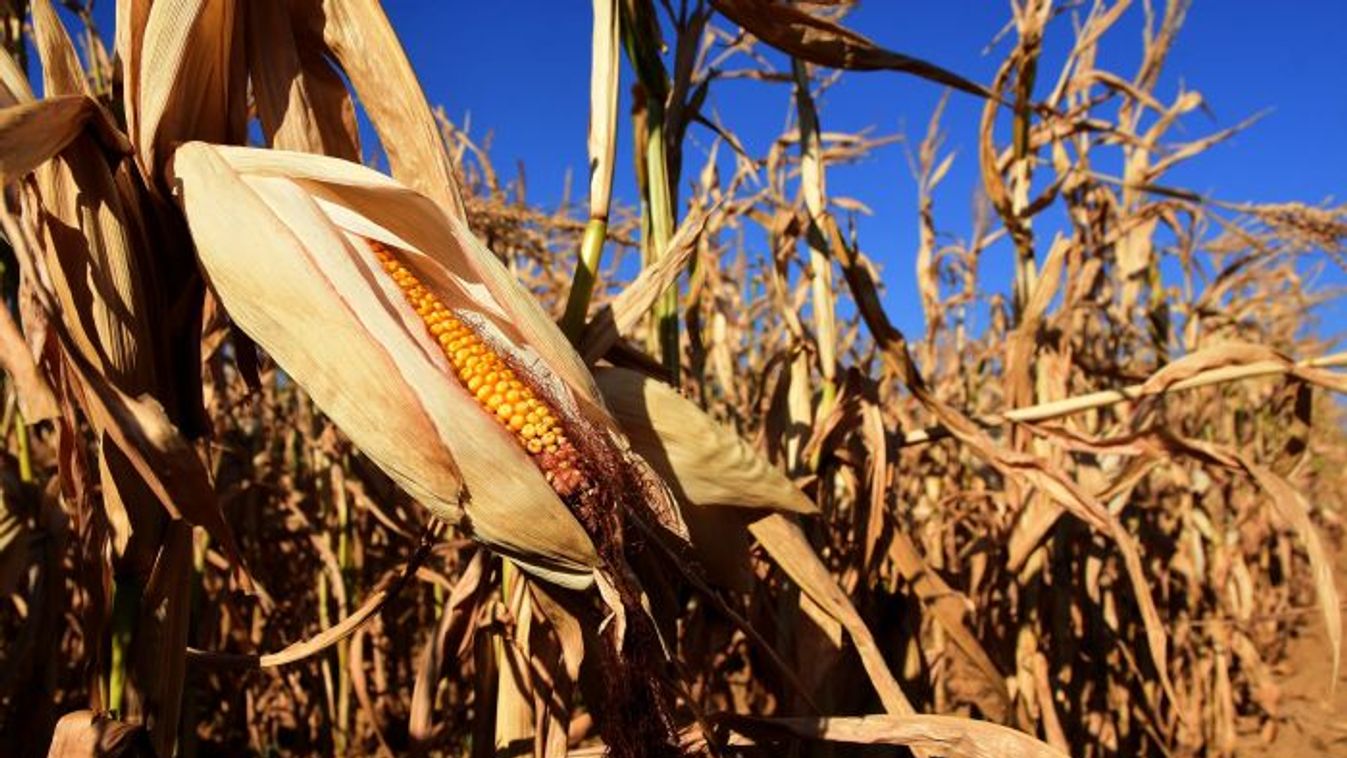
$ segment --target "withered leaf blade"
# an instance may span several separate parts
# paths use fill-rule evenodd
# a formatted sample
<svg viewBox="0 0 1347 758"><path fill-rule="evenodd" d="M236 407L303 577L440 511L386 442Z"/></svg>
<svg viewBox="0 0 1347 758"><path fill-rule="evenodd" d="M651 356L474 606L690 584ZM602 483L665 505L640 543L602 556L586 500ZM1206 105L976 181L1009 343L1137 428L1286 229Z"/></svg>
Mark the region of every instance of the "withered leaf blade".
<svg viewBox="0 0 1347 758"><path fill-rule="evenodd" d="M31 171L57 154L82 133L96 107L93 101L81 95L66 95L11 106L0 110L0 181L7 184Z"/></svg>
<svg viewBox="0 0 1347 758"><path fill-rule="evenodd" d="M147 175L156 176L172 145L196 138L223 143L242 142L246 134L246 79L243 75L241 36L237 32L239 18L236 0L159 0L150 4L147 10L135 9L130 12L143 16L143 28L138 31L141 46L127 67L138 74L134 88L136 98L128 104L128 121L133 127L138 156Z"/></svg>
<svg viewBox="0 0 1347 758"><path fill-rule="evenodd" d="M378 0L320 0L301 0L301 7L310 6L316 10L308 16L323 20L322 35L336 60L349 78L382 143L393 176L436 202L450 216L461 221L466 221L466 211L438 125L408 59Z"/></svg>
<svg viewBox="0 0 1347 758"><path fill-rule="evenodd" d="M780 514L773 514L750 524L749 530L776 563L809 597L846 629L885 710L893 714L910 715L917 713L885 661L884 656L865 622L819 558L798 524Z"/></svg>
<svg viewBox="0 0 1347 758"><path fill-rule="evenodd" d="M24 339L7 308L0 308L0 365L13 381L16 389L17 400L25 422L30 424L56 417L59 413L54 396L49 385L40 373Z"/></svg>
<svg viewBox="0 0 1347 758"><path fill-rule="evenodd" d="M1004 726L962 717L930 715L897 716L887 715L868 715L856 717L796 718L765 719L751 722L761 727L781 729L798 736L810 739L861 745L900 745L932 751L936 754L961 758L1065 758L1066 754L1027 734Z"/></svg>
<svg viewBox="0 0 1347 758"><path fill-rule="evenodd" d="M150 758L156 754L144 726L122 722L86 709L65 714L57 724L48 753L49 758L89 758L93 756L105 756L109 758Z"/></svg>
<svg viewBox="0 0 1347 758"><path fill-rule="evenodd" d="M132 398L121 392L100 374L90 369L77 354L71 354L67 363L74 371L84 392L83 407L94 425L105 430L125 455L136 471L173 517L180 516L205 529L212 539L218 541L238 570L238 578L246 583L239 550L232 532L224 518L207 472L199 457L169 419L159 403L147 396Z"/></svg>
<svg viewBox="0 0 1347 758"><path fill-rule="evenodd" d="M935 64L883 48L863 36L832 22L815 16L788 4L771 0L712 0L712 5L721 13L773 47L812 63L841 69L862 71L887 70L907 73L981 97L993 97L986 88Z"/></svg>
<svg viewBox="0 0 1347 758"><path fill-rule="evenodd" d="M257 113L267 144L282 149L318 153L355 161L360 159L353 104L344 84L319 53L296 37L289 4L272 0L248 0L245 5L250 80Z"/></svg>

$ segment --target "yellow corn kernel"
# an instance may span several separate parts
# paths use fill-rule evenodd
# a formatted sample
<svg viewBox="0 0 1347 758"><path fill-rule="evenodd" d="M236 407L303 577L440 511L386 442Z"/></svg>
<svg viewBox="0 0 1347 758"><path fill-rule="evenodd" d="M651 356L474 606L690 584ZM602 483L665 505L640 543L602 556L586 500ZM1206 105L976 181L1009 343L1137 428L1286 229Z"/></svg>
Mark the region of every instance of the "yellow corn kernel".
<svg viewBox="0 0 1347 758"><path fill-rule="evenodd" d="M578 467L578 450L568 441L552 410L525 384L518 379L502 358L418 280L414 273L400 262L390 247L370 239L369 243L377 261L424 323L428 333L439 346L458 380L477 402L503 426L532 457L553 489L564 498L582 489L587 481Z"/></svg>

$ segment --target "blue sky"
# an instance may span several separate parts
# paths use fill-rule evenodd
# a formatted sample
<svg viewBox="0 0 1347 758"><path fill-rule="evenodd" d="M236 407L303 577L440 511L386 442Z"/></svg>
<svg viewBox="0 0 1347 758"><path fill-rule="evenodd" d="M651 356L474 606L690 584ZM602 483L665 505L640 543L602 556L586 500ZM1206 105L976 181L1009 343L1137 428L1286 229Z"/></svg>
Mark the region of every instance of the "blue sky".
<svg viewBox="0 0 1347 758"><path fill-rule="evenodd" d="M1252 128L1171 173L1165 181L1231 201L1342 200L1347 193L1347 50L1340 33L1347 25L1347 4L1340 0L1299 0L1277 4L1259 0L1196 0L1156 92L1170 102L1182 86L1202 92L1208 111L1191 114L1170 137L1191 139L1232 125L1263 110L1270 112ZM579 200L584 192L591 5L583 0L512 0L496 2L457 0L385 0L384 4L432 103L443 106L455 122L471 116L472 133L480 139L490 133L492 161L506 180L521 161L526 168L529 200L547 207L558 202L568 170ZM865 0L846 23L884 46L938 63L978 81L989 83L1008 43L983 51L1008 18L1009 3L986 0ZM860 241L866 253L882 267L887 302L900 326L910 333L922 332L912 275L916 241L915 190L902 145L883 148L863 164L836 168L829 174L829 192L863 200L875 213L859 220ZM942 90L931 83L890 73L848 74L821 102L824 129L857 130L868 126L883 134L905 132L919 139ZM980 102L955 93L946 114L947 149L957 153L952 171L935 196L940 232L966 238L976 175L976 132ZM708 106L759 155L783 126L792 103L789 87L752 82L726 82L713 86ZM1144 3L1138 0L1102 41L1099 64L1130 79L1140 58ZM1068 16L1050 26L1040 77L1042 87L1051 86L1072 36ZM630 128L621 124L616 192L620 200L633 203ZM685 175L695 176L713 139L705 130L693 126L685 152ZM1009 251L991 250L983 265L989 281L1004 280L1009 270ZM1321 311L1327 326L1347 322L1347 310L1340 301ZM112 1L97 3L105 34L112 32ZM1347 277L1332 269L1323 281L1347 285ZM623 70L624 92L633 79Z"/></svg>
<svg viewBox="0 0 1347 758"><path fill-rule="evenodd" d="M1172 100L1181 87L1201 91L1209 111L1193 113L1171 136L1186 139L1231 126L1260 111L1270 111L1257 125L1171 173L1166 181L1232 201L1343 200L1347 186L1347 48L1339 34L1347 25L1347 4L1337 0L1304 0L1274 5L1258 0L1200 0L1193 4L1157 91L1162 100ZM578 194L584 192L590 11L583 0L521 0L491 3L390 0L385 4L430 98L459 122L470 114L474 135L492 135L492 157L499 172L510 176L518 160L526 166L529 199L545 205L557 203L568 169ZM1007 43L983 52L1008 17L1008 4L986 0L866 0L846 23L883 45L945 66L978 81L990 82ZM921 333L920 313L905 305L916 301L912 273L916 242L915 188L902 146L894 144L861 165L835 168L829 175L829 192L863 200L875 213L858 221L863 249L883 268L887 305L908 333ZM880 133L905 132L919 139L942 91L925 81L887 73L851 74L827 93L821 107L824 129L855 130L870 126ZM947 149L957 152L954 167L935 197L940 231L967 237L976 172L976 132L980 102L956 93L946 113ZM788 87L754 82L725 82L713 86L709 105L758 155L784 124L791 105ZM1137 1L1101 44L1100 65L1130 78L1140 59L1144 11ZM1050 86L1073 35L1065 16L1050 27L1040 81ZM635 200L630 161L630 129L622 125L616 193L625 200ZM713 137L694 126L685 155L685 174L695 176ZM1008 251L991 251L984 270L994 280L1009 272ZM1321 312L1327 322L1347 321L1347 310L1339 303ZM1344 285L1344 277L1334 269L1324 281ZM623 70L624 91L633 78Z"/></svg>

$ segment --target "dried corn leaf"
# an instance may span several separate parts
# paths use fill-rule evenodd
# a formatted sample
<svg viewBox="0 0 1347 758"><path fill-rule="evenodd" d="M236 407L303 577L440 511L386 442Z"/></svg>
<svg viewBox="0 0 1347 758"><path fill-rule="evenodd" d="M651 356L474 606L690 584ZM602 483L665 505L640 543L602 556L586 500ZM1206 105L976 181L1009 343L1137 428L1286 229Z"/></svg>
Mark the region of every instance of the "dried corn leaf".
<svg viewBox="0 0 1347 758"><path fill-rule="evenodd" d="M355 161L360 159L353 103L343 83L326 61L309 46L298 44L288 4L277 0L247 0L245 7L250 80L257 114L267 144L281 149L318 153Z"/></svg>
<svg viewBox="0 0 1347 758"><path fill-rule="evenodd" d="M57 417L59 413L54 395L46 381L39 372L32 354L7 308L0 308L0 366L9 376L15 387L18 401L25 423L31 424Z"/></svg>
<svg viewBox="0 0 1347 758"><path fill-rule="evenodd" d="M323 21L322 34L334 57L350 80L381 141L393 176L436 202L452 218L460 222L467 221L464 205L439 128L403 49L377 0L322 0L321 10L314 7L307 17ZM312 6L318 0L301 0L300 7Z"/></svg>
<svg viewBox="0 0 1347 758"><path fill-rule="evenodd" d="M143 28L139 29L140 45L132 51L121 50L134 77L134 99L129 101L127 110L142 167L148 175L155 176L172 146L195 138L224 144L244 141L246 81L236 0L155 0L146 10L134 4L125 12L130 14L129 23L143 17ZM134 43L136 34L119 38L119 42Z"/></svg>
<svg viewBox="0 0 1347 758"><path fill-rule="evenodd" d="M855 645L872 684L888 713L911 716L915 711L888 667L878 646L866 625L819 558L798 526L782 515L774 514L752 523L749 528L761 545L791 579L816 603L844 627Z"/></svg>
<svg viewBox="0 0 1347 758"><path fill-rule="evenodd" d="M1066 754L1022 732L995 724L960 717L925 715L898 716L888 715L869 715L857 717L801 718L763 719L753 723L769 728L778 728L804 738L861 745L902 745L940 755L965 758L1065 758Z"/></svg>
<svg viewBox="0 0 1347 758"><path fill-rule="evenodd" d="M49 0L32 0L31 7L35 45L42 60L43 88L45 97L67 95L91 95L75 49Z"/></svg>
<svg viewBox="0 0 1347 758"><path fill-rule="evenodd" d="M880 47L865 37L828 20L813 15L800 8L774 0L712 0L712 7L770 45L786 53L812 63L841 69L862 71L887 70L907 73L986 98L992 96L984 87L934 64Z"/></svg>
<svg viewBox="0 0 1347 758"><path fill-rule="evenodd" d="M648 312L658 298L675 282L696 249L696 244L712 209L694 209L687 214L658 261L644 269L612 302L597 313L586 326L579 342L580 353L590 365L603 356L622 334L626 334Z"/></svg>
<svg viewBox="0 0 1347 758"><path fill-rule="evenodd" d="M48 753L49 758L91 758L96 755L102 758L139 757L150 758L156 754L143 726L138 724L128 724L88 710L82 710L65 714L56 725Z"/></svg>
<svg viewBox="0 0 1347 758"><path fill-rule="evenodd" d="M7 184L31 171L57 154L84 132L85 126L98 106L85 96L61 96L7 107L0 111L0 181Z"/></svg>

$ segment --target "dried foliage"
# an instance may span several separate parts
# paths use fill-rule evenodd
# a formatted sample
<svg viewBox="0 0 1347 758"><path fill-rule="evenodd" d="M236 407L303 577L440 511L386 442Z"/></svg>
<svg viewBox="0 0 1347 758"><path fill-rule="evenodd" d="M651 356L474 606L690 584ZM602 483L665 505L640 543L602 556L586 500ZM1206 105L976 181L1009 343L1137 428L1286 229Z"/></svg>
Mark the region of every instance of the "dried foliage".
<svg viewBox="0 0 1347 758"><path fill-rule="evenodd" d="M987 86L873 43L845 26L849 2L595 0L589 198L542 211L492 166L488 146L428 106L392 28L375 0L124 0L117 5L116 60L75 1L85 68L50 0L4 6L7 56L0 56L0 169L5 182L0 366L5 372L0 470L0 746L14 755L454 754L775 754L1222 755L1277 739L1287 716L1277 671L1297 633L1323 629L1326 691L1342 663L1340 534L1347 490L1347 439L1334 393L1347 392L1346 356L1317 334L1315 308L1336 293L1310 286L1307 261L1344 266L1347 207L1232 203L1168 185L1165 176L1234 132L1175 137L1202 96L1156 86L1187 6L1174 0L1147 18L1140 66L1131 74L1097 68L1098 47L1131 4L1014 0L999 73ZM917 184L915 276L926 331L910 343L885 311L878 268L866 253L861 201L828 194L827 173L895 140L831 131L817 97L840 76L914 75L981 100L978 214L964 237L941 225L934 191L959 165L943 147L943 101L910 154ZM555 488L448 374L414 313L370 266L369 240L393 250L553 406L584 451L583 487ZM778 88L791 125L758 157L704 105L726 78ZM635 72L638 202L630 208L611 197L620 54ZM38 101L21 74L27 17L47 96ZM1013 255L1013 279L988 282L981 261ZM683 149L690 128L715 142L700 166ZM393 178L343 161L382 151ZM1045 36L1074 36L1064 60L1044 59ZM370 115L381 149L360 145L356 109ZM255 117L264 144L244 148Z"/></svg>

